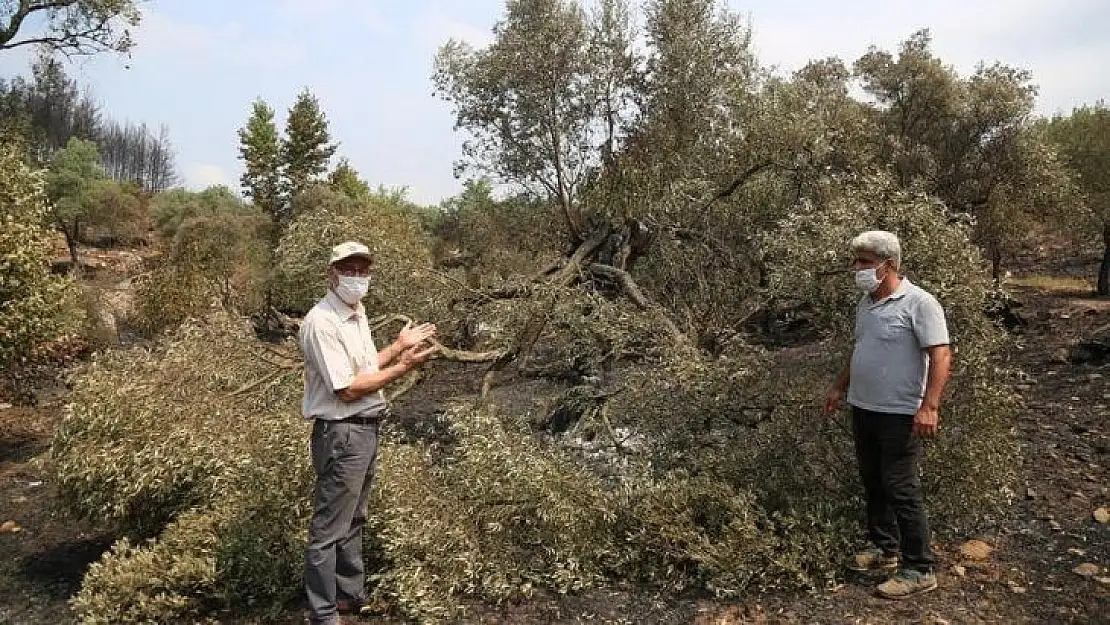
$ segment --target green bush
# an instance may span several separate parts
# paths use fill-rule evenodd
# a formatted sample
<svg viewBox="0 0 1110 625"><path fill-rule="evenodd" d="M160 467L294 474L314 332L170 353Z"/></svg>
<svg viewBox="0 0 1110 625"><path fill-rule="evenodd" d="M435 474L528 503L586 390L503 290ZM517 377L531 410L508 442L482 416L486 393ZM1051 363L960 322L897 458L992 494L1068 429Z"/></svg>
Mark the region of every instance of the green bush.
<svg viewBox="0 0 1110 625"><path fill-rule="evenodd" d="M164 331L177 327L187 319L202 317L219 302L218 286L202 273L189 268L183 268L168 263L157 266L149 272L134 279L134 305L126 321L128 327L139 335L151 339Z"/></svg>
<svg viewBox="0 0 1110 625"><path fill-rule="evenodd" d="M120 540L97 562L90 565L81 589L71 600L72 607L85 625L112 625L127 623L165 622L191 616L203 616L205 605L212 602L204 597L217 577L217 563L212 551L218 544L214 530L215 518L211 515L198 512L188 512L166 529L159 540L138 547L126 539Z"/></svg>
<svg viewBox="0 0 1110 625"><path fill-rule="evenodd" d="M548 205L522 197L494 200L490 184L483 182L468 182L462 194L445 202L434 218L424 220L428 228L438 236L437 259L445 259L455 254L465 254L468 258L471 286L487 286L515 277L532 274L561 254L566 243L562 232L563 226Z"/></svg>
<svg viewBox="0 0 1110 625"><path fill-rule="evenodd" d="M253 315L262 311L266 303L266 283L269 273L269 254L267 242L271 225L264 215L217 214L190 218L180 224L164 259L149 272L136 278L134 309L126 322L141 336L150 337L179 325L186 319L203 316L214 307L221 307L247 315Z"/></svg>
<svg viewBox="0 0 1110 625"><path fill-rule="evenodd" d="M91 192L89 215L89 226L104 236L100 239L114 245L130 246L145 242L150 228L150 219L147 211L146 200L138 189L130 185L122 185L114 181L107 180L98 183Z"/></svg>
<svg viewBox="0 0 1110 625"><path fill-rule="evenodd" d="M246 324L219 313L171 332L154 346L99 355L74 382L72 406L58 430L52 450L61 495L80 516L114 523L127 538L89 572L73 605L84 622L139 622L198 618L214 609L279 611L297 597L312 481L307 455L307 428L297 415L301 388L295 352L260 347ZM796 587L808 581L785 564L802 560L803 541L786 540L769 530L777 526L748 493L720 481L679 471L657 476L638 460L621 481L603 476L568 451L536 437L513 415L502 415L485 405L461 402L443 416L455 443L401 443L396 434L385 437L367 538L376 594L410 615L424 619L458 616L466 597L501 601L528 595L534 588L570 592L603 585L612 579L637 579L673 588L706 587L729 597L756 584Z"/></svg>
<svg viewBox="0 0 1110 625"><path fill-rule="evenodd" d="M323 186L317 186L301 194L294 202L294 218L281 237L274 254L274 275L271 289L276 308L292 314L305 314L326 292L325 272L331 249L334 245L349 240L362 241L375 253L373 280L366 304L371 314L402 313L425 319L435 320L445 312L447 295L453 289L434 279L431 273L431 256L427 240L409 206L399 197L375 195L365 200L356 200Z"/></svg>
<svg viewBox="0 0 1110 625"><path fill-rule="evenodd" d="M71 409L57 430L51 453L63 497L78 516L116 525L122 535L131 537L90 571L73 606L85 622L165 622L225 606L279 608L296 591L304 533L310 508L311 474L306 452L307 429L299 416L300 376L294 347L286 360L257 344L249 324L218 313L172 331L151 349L138 347L98 355L74 383Z"/></svg>
<svg viewBox="0 0 1110 625"><path fill-rule="evenodd" d="M182 223L174 238L168 261L177 268L204 276L220 295L224 305L244 314L252 314L263 310L266 300L266 286L271 258L268 245L272 224L265 215L244 215L224 214L191 218Z"/></svg>
<svg viewBox="0 0 1110 625"><path fill-rule="evenodd" d="M33 170L25 164L16 144L0 146L0 369L10 373L34 360L37 350L53 339L78 331L82 322L79 291L71 280L51 275L50 268L53 247L50 230L45 227L47 208L42 172Z"/></svg>
<svg viewBox="0 0 1110 625"><path fill-rule="evenodd" d="M260 215L261 211L243 200L226 186L216 185L199 192L193 192L182 189L172 189L158 193L152 198L149 209L151 219L159 232L166 238L172 238L184 222L192 218L227 215Z"/></svg>

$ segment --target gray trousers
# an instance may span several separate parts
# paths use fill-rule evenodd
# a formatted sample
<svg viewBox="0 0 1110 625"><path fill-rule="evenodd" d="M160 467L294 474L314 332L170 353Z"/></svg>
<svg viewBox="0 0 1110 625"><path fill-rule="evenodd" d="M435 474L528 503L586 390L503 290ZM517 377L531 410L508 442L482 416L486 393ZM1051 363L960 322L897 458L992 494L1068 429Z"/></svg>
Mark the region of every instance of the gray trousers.
<svg viewBox="0 0 1110 625"><path fill-rule="evenodd" d="M366 599L365 579L362 546L362 530L365 523L367 499L371 489L375 472L378 447L378 424L356 424L315 419L311 439L311 454L316 477L313 514L309 527L305 564L305 585L312 623L330 624L338 621L337 602L342 601L354 604L364 603Z"/></svg>

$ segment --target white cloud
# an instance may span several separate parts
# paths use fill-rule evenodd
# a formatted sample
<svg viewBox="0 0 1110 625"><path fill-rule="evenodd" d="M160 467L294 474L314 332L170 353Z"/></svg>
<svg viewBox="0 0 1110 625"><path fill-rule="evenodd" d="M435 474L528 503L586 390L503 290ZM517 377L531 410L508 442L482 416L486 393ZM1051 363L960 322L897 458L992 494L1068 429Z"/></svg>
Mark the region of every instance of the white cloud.
<svg viewBox="0 0 1110 625"><path fill-rule="evenodd" d="M218 165L203 163L192 163L185 168L184 180L186 188L197 190L206 188L215 185L226 185L235 190L236 186L231 180L227 173Z"/></svg>

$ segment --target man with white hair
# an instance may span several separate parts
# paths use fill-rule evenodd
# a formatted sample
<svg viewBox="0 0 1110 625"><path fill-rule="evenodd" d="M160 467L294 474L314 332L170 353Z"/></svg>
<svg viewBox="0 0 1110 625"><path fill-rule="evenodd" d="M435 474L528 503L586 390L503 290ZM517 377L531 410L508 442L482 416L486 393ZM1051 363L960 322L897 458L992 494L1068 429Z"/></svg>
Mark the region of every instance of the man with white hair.
<svg viewBox="0 0 1110 625"><path fill-rule="evenodd" d="M855 556L850 566L858 571L897 571L876 589L882 598L903 599L935 589L937 584L919 471L923 439L934 436L938 430L940 401L950 370L949 338L943 309L933 296L900 276L901 248L898 238L888 231L867 231L854 238L850 245L855 282L863 293L856 310L853 353L847 365L826 394L826 412L834 414L845 391L851 408L856 451L865 494L868 535L874 547Z"/></svg>
<svg viewBox="0 0 1110 625"><path fill-rule="evenodd" d="M368 290L373 259L369 249L359 242L346 242L333 248L326 273L328 292L305 317L298 336L305 362L303 416L313 421L311 455L316 477L313 514L310 523L306 554L305 583L312 623L337 624L339 612L357 612L367 600L362 552L362 531L366 517L366 504L375 473L379 426L389 407L381 389L432 356L437 347L427 344L437 333L434 324L424 324L403 330L396 341L379 353L373 341L362 301Z"/></svg>

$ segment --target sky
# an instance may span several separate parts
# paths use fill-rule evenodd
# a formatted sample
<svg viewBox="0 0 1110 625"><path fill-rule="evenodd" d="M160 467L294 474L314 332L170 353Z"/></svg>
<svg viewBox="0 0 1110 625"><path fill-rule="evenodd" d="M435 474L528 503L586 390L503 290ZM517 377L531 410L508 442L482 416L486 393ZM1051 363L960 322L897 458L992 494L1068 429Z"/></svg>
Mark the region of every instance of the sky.
<svg viewBox="0 0 1110 625"><path fill-rule="evenodd" d="M90 88L111 118L168 126L183 185L196 190L215 183L239 188L238 130L247 119L252 101L260 96L278 111L279 125L299 90L307 87L319 98L342 155L374 186L407 187L412 201L432 205L462 189L451 171L464 137L454 132L450 106L432 95L432 65L436 49L452 37L479 46L490 43L492 26L503 14L505 0L151 0L141 3L144 15L131 56L101 55L72 62L69 73ZM850 63L873 45L890 51L920 27L932 30L935 54L966 76L981 62L999 62L1029 69L1040 89L1038 113L1051 114L1110 97L1110 74L1103 65L1110 60L1110 2L1105 0L727 0L729 8L748 17L754 29L754 45L761 63L785 75L814 58L837 56ZM0 53L0 77L28 73L31 50Z"/></svg>

